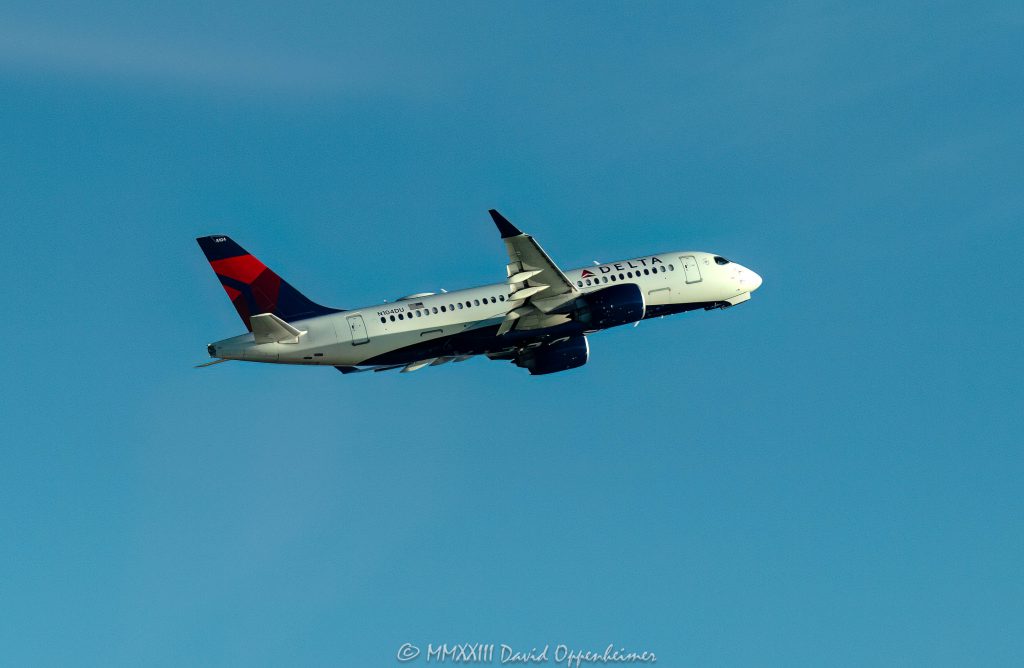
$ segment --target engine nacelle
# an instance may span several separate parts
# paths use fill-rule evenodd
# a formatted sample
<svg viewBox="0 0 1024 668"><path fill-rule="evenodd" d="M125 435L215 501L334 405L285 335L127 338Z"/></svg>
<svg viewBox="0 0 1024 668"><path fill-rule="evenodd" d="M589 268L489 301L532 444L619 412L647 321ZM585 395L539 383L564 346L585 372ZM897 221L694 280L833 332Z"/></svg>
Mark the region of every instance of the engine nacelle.
<svg viewBox="0 0 1024 668"><path fill-rule="evenodd" d="M582 298L586 305L576 319L590 329L601 329L638 322L644 318L646 306L642 290L636 284L626 283L607 287L588 294Z"/></svg>
<svg viewBox="0 0 1024 668"><path fill-rule="evenodd" d="M582 366L588 361L589 353L589 345L585 336L580 335L557 341L549 345L524 351L513 360L517 366L528 369L531 375L541 375L564 371Z"/></svg>

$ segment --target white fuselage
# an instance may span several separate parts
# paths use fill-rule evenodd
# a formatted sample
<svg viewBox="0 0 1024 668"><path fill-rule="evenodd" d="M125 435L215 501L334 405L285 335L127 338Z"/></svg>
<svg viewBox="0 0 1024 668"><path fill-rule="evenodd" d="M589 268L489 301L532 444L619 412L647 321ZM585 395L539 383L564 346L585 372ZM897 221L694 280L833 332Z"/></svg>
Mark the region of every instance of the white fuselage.
<svg viewBox="0 0 1024 668"><path fill-rule="evenodd" d="M490 353L514 345L515 336L496 336L496 329L509 311L508 284L501 282L457 291L412 296L392 302L296 321L290 324L305 333L294 343L256 343L252 332L213 343L209 350L214 357L276 363L343 366L367 364L411 364L418 360L437 357L436 351L445 348L444 354L465 355ZM635 283L644 295L648 317L740 303L762 284L759 275L735 262L717 263L715 254L683 250L565 271L565 275L584 295L616 283Z"/></svg>

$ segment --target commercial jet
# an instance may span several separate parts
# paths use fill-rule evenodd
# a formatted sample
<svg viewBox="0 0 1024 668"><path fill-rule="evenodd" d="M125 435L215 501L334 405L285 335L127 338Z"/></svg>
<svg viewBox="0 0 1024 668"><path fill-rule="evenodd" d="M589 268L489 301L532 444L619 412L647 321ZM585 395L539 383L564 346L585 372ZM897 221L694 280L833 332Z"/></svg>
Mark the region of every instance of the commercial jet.
<svg viewBox="0 0 1024 668"><path fill-rule="evenodd" d="M668 252L562 271L530 234L525 234L493 208L489 212L509 253L505 281L462 290L415 293L392 302L351 310L326 307L312 301L225 235L215 235L196 239L249 332L208 345L208 353L214 360L197 366L205 367L232 360L285 364L332 366L343 373L396 370L408 372L483 355L490 359L509 361L537 376L578 368L588 361L590 350L588 336L605 329L687 311L723 309L743 303L763 284L759 274L717 254L693 251Z"/></svg>

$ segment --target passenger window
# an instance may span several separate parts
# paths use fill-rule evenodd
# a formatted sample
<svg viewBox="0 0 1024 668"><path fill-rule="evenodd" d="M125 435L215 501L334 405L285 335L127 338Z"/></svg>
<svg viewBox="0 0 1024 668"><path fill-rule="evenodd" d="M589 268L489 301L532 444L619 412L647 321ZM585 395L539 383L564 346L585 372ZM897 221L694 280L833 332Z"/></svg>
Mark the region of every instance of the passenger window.
<svg viewBox="0 0 1024 668"><path fill-rule="evenodd" d="M646 269L646 267L643 271L644 275L649 275L649 269Z"/></svg>
<svg viewBox="0 0 1024 668"><path fill-rule="evenodd" d="M631 279L633 278L633 274L630 270L630 272L627 272L627 277Z"/></svg>
<svg viewBox="0 0 1024 668"><path fill-rule="evenodd" d="M669 264L668 267L670 271L674 271L674 266L671 264Z"/></svg>
<svg viewBox="0 0 1024 668"><path fill-rule="evenodd" d="M578 280L577 283L578 287L582 287L583 286L583 282L582 280Z"/></svg>
<svg viewBox="0 0 1024 668"><path fill-rule="evenodd" d="M459 310L462 310L463 308L463 303L459 302L458 305L457 304Z"/></svg>
<svg viewBox="0 0 1024 668"><path fill-rule="evenodd" d="M438 307L434 306L436 307L432 307L432 311L434 314L438 313Z"/></svg>
<svg viewBox="0 0 1024 668"><path fill-rule="evenodd" d="M499 300L503 302L505 301L505 296L503 295L499 295Z"/></svg>
<svg viewBox="0 0 1024 668"><path fill-rule="evenodd" d="M398 319L400 320L404 320L404 315L400 313L398 315Z"/></svg>
<svg viewBox="0 0 1024 668"><path fill-rule="evenodd" d="M605 276L601 278L603 283L608 283L608 278L609 277Z"/></svg>
<svg viewBox="0 0 1024 668"><path fill-rule="evenodd" d="M386 323L386 318L382 316L380 319L382 323Z"/></svg>
<svg viewBox="0 0 1024 668"><path fill-rule="evenodd" d="M454 305L453 304L449 304L448 307L450 311L454 311L455 309Z"/></svg>
<svg viewBox="0 0 1024 668"><path fill-rule="evenodd" d="M623 273L620 273L618 276L620 280L625 280L625 277Z"/></svg>
<svg viewBox="0 0 1024 668"><path fill-rule="evenodd" d="M479 299L475 299L474 301L474 305L476 306L480 306L480 301Z"/></svg>
<svg viewBox="0 0 1024 668"><path fill-rule="evenodd" d="M660 267L661 274L666 272L666 269L664 265Z"/></svg>
<svg viewBox="0 0 1024 668"><path fill-rule="evenodd" d="M613 273L610 278L612 282L615 282L617 280L615 275Z"/></svg>
<svg viewBox="0 0 1024 668"><path fill-rule="evenodd" d="M440 307L442 312L446 312L447 308L443 305Z"/></svg>
<svg viewBox="0 0 1024 668"><path fill-rule="evenodd" d="M466 301L465 304L467 308L470 308L472 305L471 301Z"/></svg>
<svg viewBox="0 0 1024 668"><path fill-rule="evenodd" d="M391 314L390 319L392 322L396 321L396 318L393 314L392 316Z"/></svg>

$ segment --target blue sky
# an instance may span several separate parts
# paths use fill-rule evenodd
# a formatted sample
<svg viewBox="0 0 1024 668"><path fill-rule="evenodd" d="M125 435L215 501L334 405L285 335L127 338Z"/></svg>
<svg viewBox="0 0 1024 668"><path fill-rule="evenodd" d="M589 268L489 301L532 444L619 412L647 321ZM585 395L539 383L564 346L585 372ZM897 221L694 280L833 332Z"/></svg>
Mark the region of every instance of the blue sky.
<svg viewBox="0 0 1024 668"><path fill-rule="evenodd" d="M457 642L648 649L665 665L1019 665L1024 659L1024 528L1019 270L1024 212L1023 13L1018 3L745 4L366 4L91 3L8 2L0 11L0 270L10 319L0 387L0 663L15 665L394 665L399 644ZM742 308L667 318L594 336L590 364L573 372L535 379L508 364L476 361L414 373L343 376L331 370L231 364L195 371L208 342L239 333L241 325L192 238L227 232L316 301L351 308L414 292L500 281L506 257L485 209L498 207L566 267L680 248L717 251L759 271L765 286Z"/></svg>

